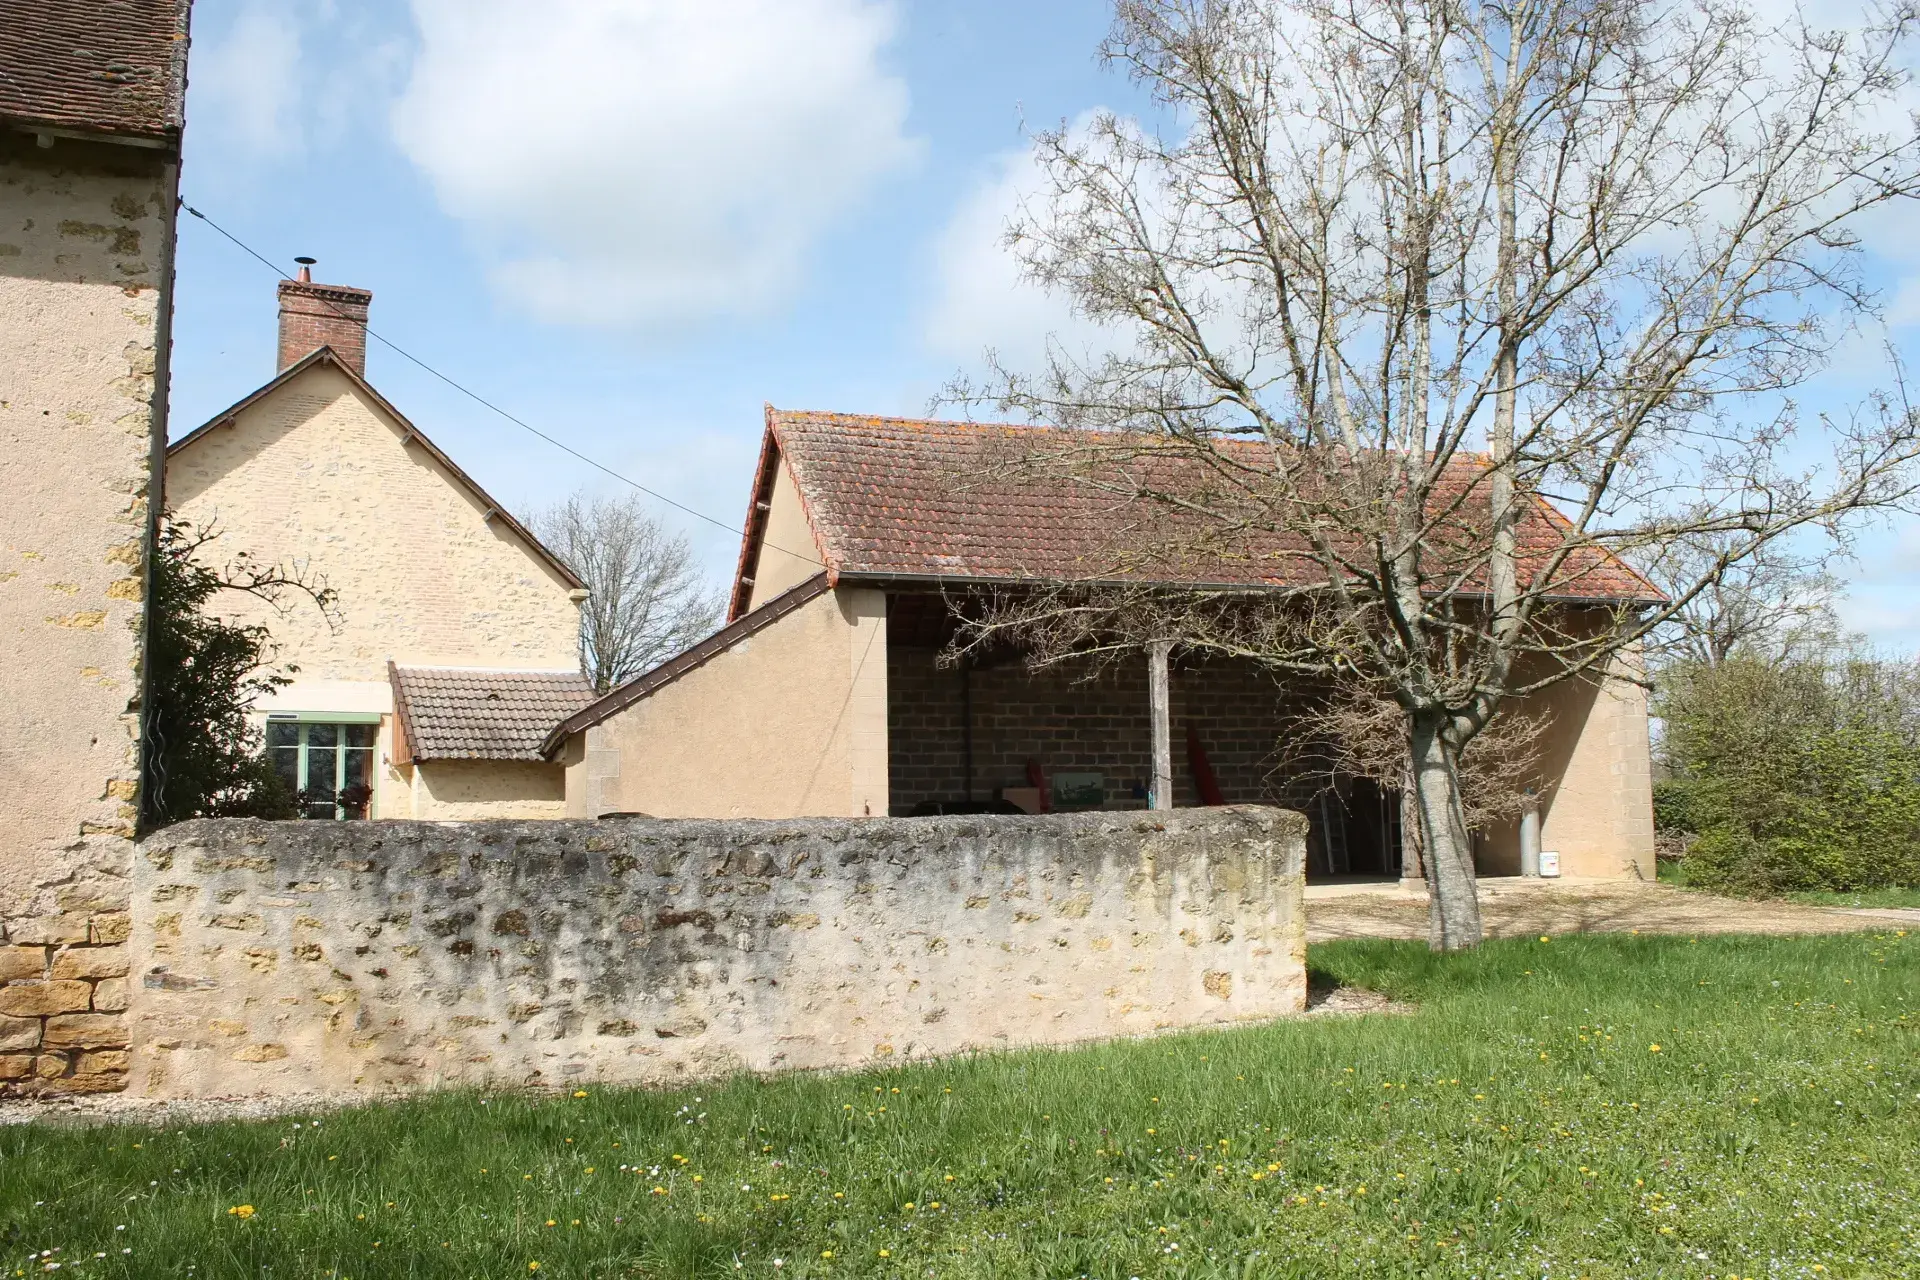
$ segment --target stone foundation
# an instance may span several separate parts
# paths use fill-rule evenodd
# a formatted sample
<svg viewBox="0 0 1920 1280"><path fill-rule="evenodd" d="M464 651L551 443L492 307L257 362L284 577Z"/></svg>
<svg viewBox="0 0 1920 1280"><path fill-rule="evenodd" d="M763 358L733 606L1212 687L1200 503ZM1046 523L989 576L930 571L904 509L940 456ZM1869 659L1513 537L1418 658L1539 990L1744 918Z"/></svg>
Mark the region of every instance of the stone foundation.
<svg viewBox="0 0 1920 1280"><path fill-rule="evenodd" d="M385 823L190 822L164 831L142 845L133 884L132 1088L153 1097L315 1090L376 1091L465 1083L658 1082L730 1071L843 1066L986 1047L1066 1042L1286 1014L1305 1007L1305 938L1301 894L1305 820L1278 809L1234 808L1155 814L872 820ZM42 988L59 1001L99 1000L118 975L54 977L61 952L38 948ZM43 1034L84 1035L86 1013L47 1013ZM82 1061L120 1046L75 1044Z"/></svg>

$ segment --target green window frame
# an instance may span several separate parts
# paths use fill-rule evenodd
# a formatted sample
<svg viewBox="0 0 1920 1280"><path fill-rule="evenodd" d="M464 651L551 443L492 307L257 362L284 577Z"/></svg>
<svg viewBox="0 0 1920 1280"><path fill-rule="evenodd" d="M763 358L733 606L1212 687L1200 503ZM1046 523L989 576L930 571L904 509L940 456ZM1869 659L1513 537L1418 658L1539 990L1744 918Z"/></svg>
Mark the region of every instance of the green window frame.
<svg viewBox="0 0 1920 1280"><path fill-rule="evenodd" d="M381 716L371 715L298 713L269 715L266 730L266 749L270 763L297 796L302 818L318 820L360 820L369 816L374 776L373 754L376 748Z"/></svg>

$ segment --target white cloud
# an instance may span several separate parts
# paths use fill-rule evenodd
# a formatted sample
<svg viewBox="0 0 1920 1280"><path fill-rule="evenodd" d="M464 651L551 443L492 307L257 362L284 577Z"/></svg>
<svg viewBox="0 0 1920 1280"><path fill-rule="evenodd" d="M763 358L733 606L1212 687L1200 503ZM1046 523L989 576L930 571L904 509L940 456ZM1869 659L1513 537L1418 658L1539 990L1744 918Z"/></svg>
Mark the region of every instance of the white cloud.
<svg viewBox="0 0 1920 1280"><path fill-rule="evenodd" d="M549 0L413 0L421 48L392 121L401 148L429 177L444 208L473 227L499 289L544 319L666 327L710 317L761 313L788 297L803 275L809 249L836 219L868 197L879 178L913 160L918 146L906 135L907 88L878 62L896 26L891 0Z"/></svg>
<svg viewBox="0 0 1920 1280"><path fill-rule="evenodd" d="M191 113L193 132L208 131L244 151L260 155L298 150L304 140L299 118L301 42L300 29L293 9L257 2L247 4L225 31L196 36L189 81L194 97Z"/></svg>
<svg viewBox="0 0 1920 1280"><path fill-rule="evenodd" d="M1032 149L1022 148L996 157L972 192L959 204L935 243L935 293L922 318L922 337L930 351L945 357L973 362L990 348L1007 367L1034 371L1043 362L1050 337L1073 347L1110 342L1109 332L1075 314L1066 298L1024 278L1018 260L1006 243L1008 227L1028 211L1044 211L1045 178ZM1083 136L1094 113L1089 111L1074 124L1072 131Z"/></svg>

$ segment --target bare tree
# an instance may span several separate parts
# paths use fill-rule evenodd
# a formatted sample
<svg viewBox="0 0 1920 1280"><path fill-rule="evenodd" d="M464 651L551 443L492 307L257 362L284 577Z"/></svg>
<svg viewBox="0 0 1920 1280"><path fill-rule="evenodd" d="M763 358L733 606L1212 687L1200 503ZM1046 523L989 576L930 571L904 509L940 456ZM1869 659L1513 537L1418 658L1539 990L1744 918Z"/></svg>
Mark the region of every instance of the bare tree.
<svg viewBox="0 0 1920 1280"><path fill-rule="evenodd" d="M723 596L701 573L687 538L669 531L647 511L638 497L609 498L582 492L535 514L528 523L545 544L582 579L591 593L581 609L580 668L602 693L644 672L711 632L722 618Z"/></svg>
<svg viewBox="0 0 1920 1280"><path fill-rule="evenodd" d="M1689 599L1664 626L1655 630L1647 639L1648 665L1654 671L1676 662L1717 667L1736 652L1748 652L1770 660L1790 659L1830 648L1839 641L1842 629L1834 606L1842 584L1831 570L1832 555L1796 552L1783 545L1769 545L1730 565ZM1696 538L1681 538L1661 550L1647 568L1648 576L1677 597L1725 552L1732 535L1716 533Z"/></svg>
<svg viewBox="0 0 1920 1280"><path fill-rule="evenodd" d="M1090 565L1083 594L1041 601L1038 614L1082 609L1088 635L1160 629L1162 640L1253 655L1276 669L1343 682L1399 707L1432 894L1430 943L1441 950L1477 944L1481 928L1460 774L1462 753L1510 702L1563 680L1636 676L1638 645L1738 565L1788 536L1912 498L1920 431L1896 393L1869 397L1848 414L1808 421L1788 393L1821 369L1836 342L1875 305L1857 254L1862 215L1920 192L1920 140L1902 102L1910 8L1886 9L1849 31L1824 30L1803 14L1770 24L1746 4L1649 0L1120 0L1103 55L1146 86L1165 110L1159 131L1110 116L1037 139L1049 188L1008 233L1028 275L1131 338L1129 349L1081 356L1056 345L1038 375L999 367L952 397L1085 432L1038 433L1025 466L1130 512L1108 565ZM1665 596L1614 576L1682 536L1724 540ZM1140 595L1104 583L1267 582L1229 610L1223 593L1163 590L1140 622L1121 625Z"/></svg>

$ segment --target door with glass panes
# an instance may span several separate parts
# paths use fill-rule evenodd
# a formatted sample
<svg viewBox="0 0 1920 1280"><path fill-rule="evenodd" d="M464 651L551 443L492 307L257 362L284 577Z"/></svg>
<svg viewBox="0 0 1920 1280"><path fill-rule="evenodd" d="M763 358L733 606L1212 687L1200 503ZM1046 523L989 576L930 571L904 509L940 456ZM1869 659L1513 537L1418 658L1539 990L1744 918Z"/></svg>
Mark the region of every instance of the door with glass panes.
<svg viewBox="0 0 1920 1280"><path fill-rule="evenodd" d="M372 794L372 757L379 728L376 723L278 718L270 718L267 725L267 746L272 765L295 794L303 817L326 820L366 819Z"/></svg>

